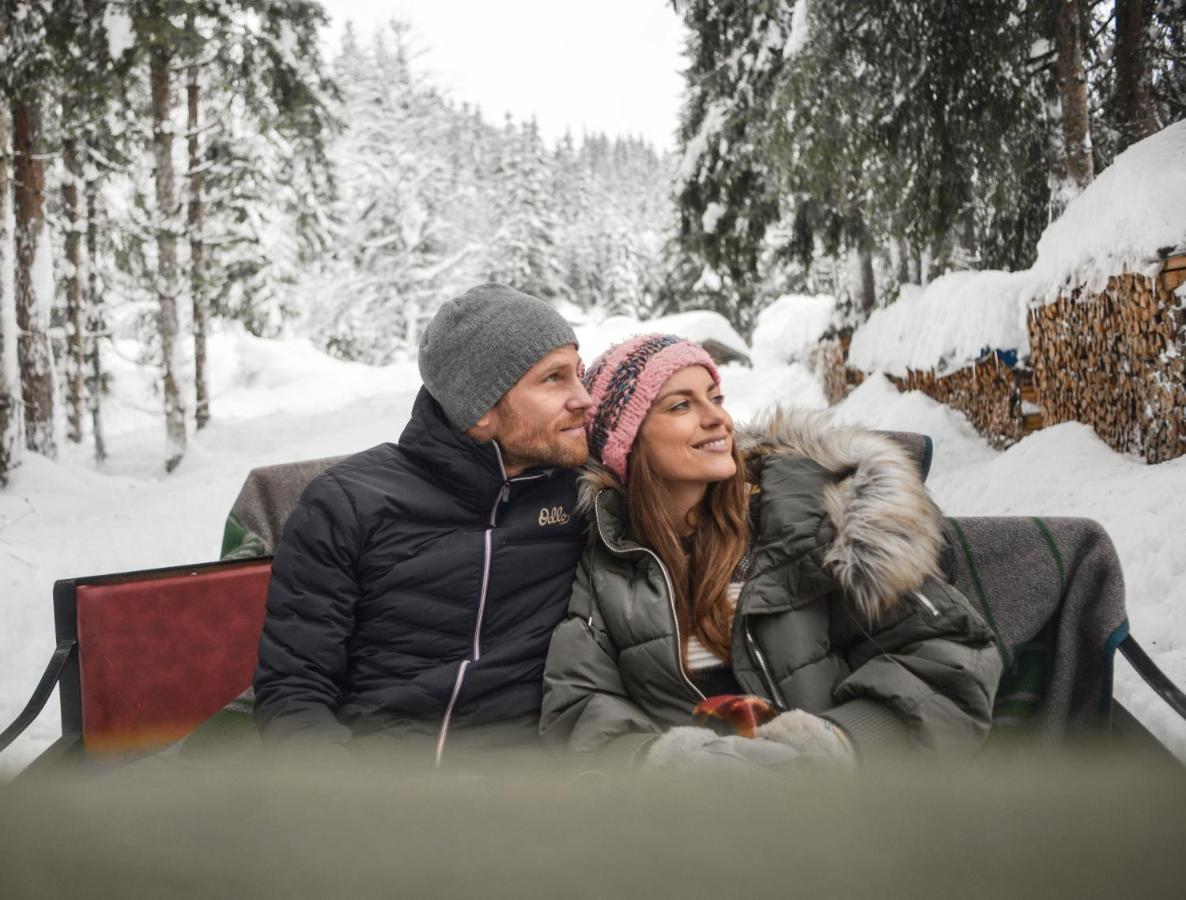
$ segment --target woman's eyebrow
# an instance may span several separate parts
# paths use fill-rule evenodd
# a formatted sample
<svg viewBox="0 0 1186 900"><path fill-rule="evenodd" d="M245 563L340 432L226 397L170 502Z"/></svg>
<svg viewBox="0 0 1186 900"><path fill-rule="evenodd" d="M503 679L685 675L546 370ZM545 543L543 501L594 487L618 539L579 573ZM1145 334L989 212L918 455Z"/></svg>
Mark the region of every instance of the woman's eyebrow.
<svg viewBox="0 0 1186 900"><path fill-rule="evenodd" d="M695 395L696 391L692 389L677 389L668 392L658 397L655 403L659 403L673 396L686 396L690 397ZM714 382L705 387L705 392L709 393L715 388L720 389Z"/></svg>

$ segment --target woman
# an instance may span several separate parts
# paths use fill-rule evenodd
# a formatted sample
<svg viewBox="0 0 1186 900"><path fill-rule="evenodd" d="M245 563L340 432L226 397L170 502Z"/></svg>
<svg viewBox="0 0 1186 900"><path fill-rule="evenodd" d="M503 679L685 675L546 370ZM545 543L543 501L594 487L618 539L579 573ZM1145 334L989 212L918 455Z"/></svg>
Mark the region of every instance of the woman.
<svg viewBox="0 0 1186 900"><path fill-rule="evenodd" d="M547 739L576 751L663 766L701 760L740 759L761 765L812 756L852 761L899 747L970 753L987 734L1001 663L991 632L967 600L940 576L941 519L908 455L889 438L856 429L830 428L822 415L775 412L763 425L734 433L713 361L702 348L670 335L644 335L613 347L595 361L584 378L594 404L586 418L592 460L582 480L582 505L592 519L591 542L579 564L568 617L556 630L547 659L541 730ZM761 696L780 713L753 737L720 737L711 729L693 726L692 708L719 693Z"/></svg>

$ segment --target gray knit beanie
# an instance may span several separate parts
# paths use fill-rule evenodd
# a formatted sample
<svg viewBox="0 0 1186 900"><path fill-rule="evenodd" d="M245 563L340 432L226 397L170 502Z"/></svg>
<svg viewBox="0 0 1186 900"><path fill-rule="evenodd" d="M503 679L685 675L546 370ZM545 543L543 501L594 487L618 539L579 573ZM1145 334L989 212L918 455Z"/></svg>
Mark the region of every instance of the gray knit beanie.
<svg viewBox="0 0 1186 900"><path fill-rule="evenodd" d="M419 346L418 363L423 383L434 399L440 404L453 427L462 432L473 426L541 358L558 347L578 342L569 323L548 303L503 285L491 282L477 286L442 305L423 333Z"/></svg>

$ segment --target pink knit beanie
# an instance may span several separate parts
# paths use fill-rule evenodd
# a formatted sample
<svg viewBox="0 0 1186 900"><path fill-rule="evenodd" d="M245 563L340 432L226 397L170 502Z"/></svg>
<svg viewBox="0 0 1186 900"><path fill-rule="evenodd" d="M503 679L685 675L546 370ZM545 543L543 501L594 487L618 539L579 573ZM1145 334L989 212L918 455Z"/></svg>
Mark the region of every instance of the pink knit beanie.
<svg viewBox="0 0 1186 900"><path fill-rule="evenodd" d="M586 415L585 426L591 452L626 484L629 455L639 429L659 391L668 378L685 367L699 365L707 369L716 384L720 385L720 375L710 356L702 347L674 335L648 334L631 338L608 349L593 362L584 375L583 382L592 399L592 405Z"/></svg>

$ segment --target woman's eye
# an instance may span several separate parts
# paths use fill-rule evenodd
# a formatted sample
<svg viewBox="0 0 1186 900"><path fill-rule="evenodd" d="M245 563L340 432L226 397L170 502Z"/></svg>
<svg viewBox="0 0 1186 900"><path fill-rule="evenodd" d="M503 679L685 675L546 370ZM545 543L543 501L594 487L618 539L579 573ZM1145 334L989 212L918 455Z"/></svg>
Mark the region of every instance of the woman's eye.
<svg viewBox="0 0 1186 900"><path fill-rule="evenodd" d="M675 403L670 409L672 411L682 411L690 408L687 400Z"/></svg>

